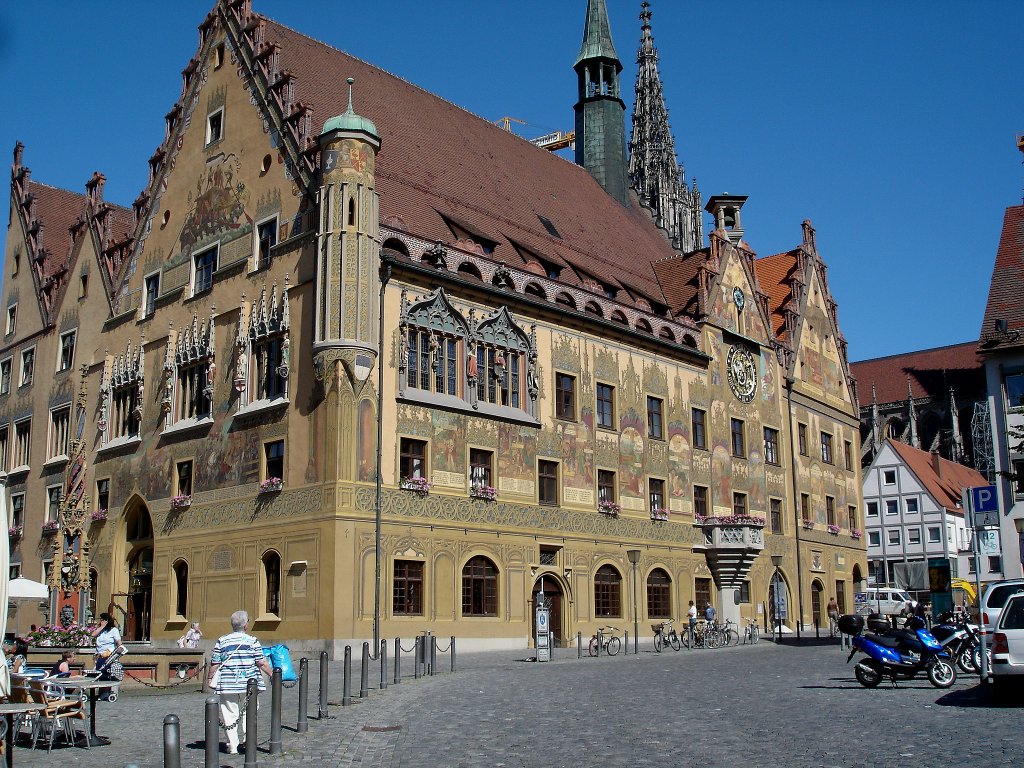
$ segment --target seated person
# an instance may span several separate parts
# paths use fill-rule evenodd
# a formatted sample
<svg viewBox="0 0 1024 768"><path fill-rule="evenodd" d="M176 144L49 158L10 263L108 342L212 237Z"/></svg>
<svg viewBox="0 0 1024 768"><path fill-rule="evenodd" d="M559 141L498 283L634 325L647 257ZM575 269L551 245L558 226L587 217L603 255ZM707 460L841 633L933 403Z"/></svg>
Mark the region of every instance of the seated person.
<svg viewBox="0 0 1024 768"><path fill-rule="evenodd" d="M54 664L49 673L49 677L70 677L71 673L70 664L75 660L75 653L72 651L66 651L62 653L62 658Z"/></svg>
<svg viewBox="0 0 1024 768"><path fill-rule="evenodd" d="M10 667L12 672L18 674L23 674L27 666L27 662L28 644L26 640L22 638L16 638L14 645L14 656L9 659Z"/></svg>

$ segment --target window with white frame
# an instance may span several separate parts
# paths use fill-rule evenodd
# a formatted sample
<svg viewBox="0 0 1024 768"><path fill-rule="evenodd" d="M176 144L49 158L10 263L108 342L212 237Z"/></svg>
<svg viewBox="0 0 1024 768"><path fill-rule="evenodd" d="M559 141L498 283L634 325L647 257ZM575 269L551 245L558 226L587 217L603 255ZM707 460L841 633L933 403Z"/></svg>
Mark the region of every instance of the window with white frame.
<svg viewBox="0 0 1024 768"><path fill-rule="evenodd" d="M15 425L14 468L19 468L28 467L30 460L31 438L31 418L17 422Z"/></svg>
<svg viewBox="0 0 1024 768"><path fill-rule="evenodd" d="M32 384L34 372L35 347L31 347L21 352L21 370L19 386L27 386Z"/></svg>
<svg viewBox="0 0 1024 768"><path fill-rule="evenodd" d="M0 361L0 395L5 395L10 392L12 373L12 358L8 358Z"/></svg>
<svg viewBox="0 0 1024 768"><path fill-rule="evenodd" d="M866 503L866 517L877 517L879 513L879 507L878 502L874 501L870 501Z"/></svg>
<svg viewBox="0 0 1024 768"><path fill-rule="evenodd" d="M66 406L50 411L50 428L47 460L58 458L67 458L69 454L70 420L71 406Z"/></svg>
<svg viewBox="0 0 1024 768"><path fill-rule="evenodd" d="M62 488L60 485L53 485L46 488L47 498L47 511L46 522L50 523L54 522L58 523Z"/></svg>
<svg viewBox="0 0 1024 768"><path fill-rule="evenodd" d="M215 323L212 315L206 323L200 324L197 317L193 315L193 322L181 332L173 343L169 335L164 367L164 390L161 405L167 415L165 426L189 426L189 422L205 421L211 417L214 390L215 354Z"/></svg>
<svg viewBox="0 0 1024 768"><path fill-rule="evenodd" d="M257 268L264 268L270 265L271 259L271 249L277 244L278 224L278 219L276 215L259 223L256 226L255 239L256 237L256 258Z"/></svg>
<svg viewBox="0 0 1024 768"><path fill-rule="evenodd" d="M935 526L930 526L927 531L928 541L930 543L941 543L941 527Z"/></svg>
<svg viewBox="0 0 1024 768"><path fill-rule="evenodd" d="M883 484L888 486L896 484L896 470L894 469L883 470Z"/></svg>
<svg viewBox="0 0 1024 768"><path fill-rule="evenodd" d="M180 366L177 372L175 416L177 421L189 419L197 420L206 418L211 415L211 406L212 382L209 376L209 364L207 360L201 360Z"/></svg>
<svg viewBox="0 0 1024 768"><path fill-rule="evenodd" d="M206 127L206 145L208 146L218 141L223 137L224 125L224 110L223 107L208 115Z"/></svg>
<svg viewBox="0 0 1024 768"><path fill-rule="evenodd" d="M893 499L885 500L886 508L886 515L894 515L898 514L899 508L898 500Z"/></svg>
<svg viewBox="0 0 1024 768"><path fill-rule="evenodd" d="M899 529L891 529L887 531L887 540L888 544L893 545L899 545L901 541L901 535Z"/></svg>
<svg viewBox="0 0 1024 768"><path fill-rule="evenodd" d="M1005 386L1006 404L1008 410L1020 409L1024 409L1024 372L1016 372L1005 376L1004 382Z"/></svg>
<svg viewBox="0 0 1024 768"><path fill-rule="evenodd" d="M60 339L60 348L57 371L60 372L68 370L73 366L77 332L75 329L61 334Z"/></svg>
<svg viewBox="0 0 1024 768"><path fill-rule="evenodd" d="M16 329L17 313L17 303L9 305L7 312L6 330L4 335L10 335L14 333Z"/></svg>
<svg viewBox="0 0 1024 768"><path fill-rule="evenodd" d="M279 299L277 284L273 286L268 300L265 287L259 300L247 306L243 303L240 310L236 341L236 365L235 386L239 393L239 407L266 405L287 401L290 370L290 325L288 301L288 285L287 280Z"/></svg>
<svg viewBox="0 0 1024 768"><path fill-rule="evenodd" d="M213 275L217 268L219 246L215 245L194 255L192 260L193 270L193 287L192 294L197 295L212 288Z"/></svg>
<svg viewBox="0 0 1024 768"><path fill-rule="evenodd" d="M0 427L0 472L7 472L9 468L8 459L9 461L9 441L10 425L6 424Z"/></svg>
<svg viewBox="0 0 1024 768"><path fill-rule="evenodd" d="M880 547L880 533L877 531L869 531L869 546L874 547Z"/></svg>
<svg viewBox="0 0 1024 768"><path fill-rule="evenodd" d="M156 303L159 296L160 284L160 272L156 272L144 277L144 317L150 317L155 313Z"/></svg>
<svg viewBox="0 0 1024 768"><path fill-rule="evenodd" d="M25 500L26 496L24 492L11 495L11 527L18 528L23 528L24 524L25 506Z"/></svg>
<svg viewBox="0 0 1024 768"><path fill-rule="evenodd" d="M142 412L143 392L143 373L144 355L142 346L135 348L129 339L125 352L114 357L103 373L101 380L101 414L98 425L105 444L111 441L124 440L139 436Z"/></svg>
<svg viewBox="0 0 1024 768"><path fill-rule="evenodd" d="M913 514L919 512L918 500L916 497L913 497L905 499L905 509L907 513Z"/></svg>
<svg viewBox="0 0 1024 768"><path fill-rule="evenodd" d="M908 544L917 545L921 543L921 528L913 527L907 529L907 538Z"/></svg>

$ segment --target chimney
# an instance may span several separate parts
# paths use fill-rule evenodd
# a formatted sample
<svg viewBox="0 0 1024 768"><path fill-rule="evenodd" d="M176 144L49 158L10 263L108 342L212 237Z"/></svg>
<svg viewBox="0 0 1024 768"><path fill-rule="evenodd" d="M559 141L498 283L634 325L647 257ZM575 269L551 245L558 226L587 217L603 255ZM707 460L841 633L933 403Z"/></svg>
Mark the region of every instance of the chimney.
<svg viewBox="0 0 1024 768"><path fill-rule="evenodd" d="M940 455L937 450L933 450L930 452L932 467L937 476L942 480L941 459Z"/></svg>

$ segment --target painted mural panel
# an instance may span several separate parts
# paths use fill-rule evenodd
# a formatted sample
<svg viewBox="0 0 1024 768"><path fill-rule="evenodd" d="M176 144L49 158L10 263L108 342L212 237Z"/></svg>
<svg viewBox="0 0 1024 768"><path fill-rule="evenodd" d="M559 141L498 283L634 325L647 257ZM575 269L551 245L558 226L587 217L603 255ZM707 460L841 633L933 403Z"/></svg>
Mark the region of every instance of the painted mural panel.
<svg viewBox="0 0 1024 768"><path fill-rule="evenodd" d="M619 502L624 509L645 510L645 488L646 460L645 441L643 435L646 427L645 420L637 414L635 410L631 409L620 418L619 455Z"/></svg>
<svg viewBox="0 0 1024 768"><path fill-rule="evenodd" d="M432 448L431 459L431 479L435 485L448 487L465 488L467 475L466 464L467 454L465 432L465 417L459 414L454 414L434 409L431 414L433 439L431 443Z"/></svg>
<svg viewBox="0 0 1024 768"><path fill-rule="evenodd" d="M592 407L586 406L582 410L580 423L576 424L556 423L555 430L559 443L559 454L562 458L562 498L569 504L591 505L596 504L594 458L594 413Z"/></svg>
<svg viewBox="0 0 1024 768"><path fill-rule="evenodd" d="M511 424L498 424L498 493L508 492L533 497L536 492L535 474L536 470L536 430Z"/></svg>

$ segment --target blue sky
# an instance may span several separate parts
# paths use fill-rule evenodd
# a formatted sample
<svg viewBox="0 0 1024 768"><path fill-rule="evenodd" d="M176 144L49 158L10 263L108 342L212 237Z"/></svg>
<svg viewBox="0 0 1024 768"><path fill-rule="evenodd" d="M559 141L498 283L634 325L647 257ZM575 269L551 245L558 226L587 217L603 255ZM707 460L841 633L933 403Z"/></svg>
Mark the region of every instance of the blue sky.
<svg viewBox="0 0 1024 768"><path fill-rule="evenodd" d="M1021 201L1024 173L1013 137L1024 129L1024 105L1019 88L1024 2L922 0L841 2L652 0L654 32L677 151L704 193L749 194L743 220L748 241L761 256L795 247L804 217L813 220L852 361L977 339L1004 209ZM163 137L163 117L180 94L180 72L197 47L197 28L214 1L80 3L37 0L0 7L0 65L5 74L6 108L0 123L0 151L10 153L17 138L26 144L25 160L36 180L81 191L94 169L107 175L106 199L128 206L145 185L147 160ZM254 9L382 67L488 119L518 117L517 132L529 137L572 127L576 77L571 68L581 40L585 0L377 0L373 3L255 0ZM631 103L639 35L639 0L608 0L615 43L623 66L624 92Z"/></svg>

